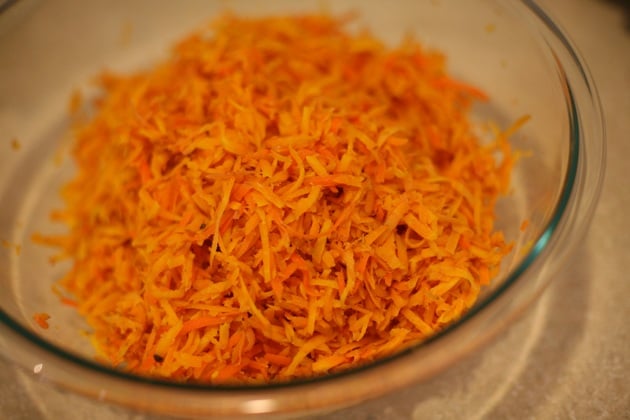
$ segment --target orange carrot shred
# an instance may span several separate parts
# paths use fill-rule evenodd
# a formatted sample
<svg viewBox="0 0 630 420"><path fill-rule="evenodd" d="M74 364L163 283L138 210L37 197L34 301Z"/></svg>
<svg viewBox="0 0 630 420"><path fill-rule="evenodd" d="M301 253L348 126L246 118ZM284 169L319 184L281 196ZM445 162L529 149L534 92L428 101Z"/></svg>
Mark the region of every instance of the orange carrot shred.
<svg viewBox="0 0 630 420"><path fill-rule="evenodd" d="M214 326L218 326L226 322L225 318L217 317L199 317L197 318L191 319L183 323L181 328L178 334L185 334L193 330L208 327Z"/></svg>
<svg viewBox="0 0 630 420"><path fill-rule="evenodd" d="M37 313L33 315L34 322L35 321L38 325L38 326L44 329L48 329L49 325L48 320L50 319L50 315L46 313Z"/></svg>
<svg viewBox="0 0 630 420"><path fill-rule="evenodd" d="M103 74L98 81L102 92L93 102L94 116L77 121L73 155L78 171L62 192L66 207L54 219L69 226L66 236L36 236L39 243L56 246L74 265L60 281L62 303L76 307L92 327L90 337L101 359L137 374L183 381L246 383L290 380L340 371L389 355L438 333L472 307L483 286L489 284L511 247L494 227L496 200L507 189L514 159L508 138L527 118L491 139L479 139L469 112L475 101L489 100L484 91L447 75L443 56L410 39L390 48L368 33L354 36L344 29L348 19L322 15L249 19L229 15L178 43L168 59L158 66L130 75ZM46 329L48 315L37 314L34 321ZM72 109L81 105L75 96Z"/></svg>
<svg viewBox="0 0 630 420"><path fill-rule="evenodd" d="M60 300L62 303L69 306L76 307L78 306L78 302L72 299L65 297L61 297Z"/></svg>
<svg viewBox="0 0 630 420"><path fill-rule="evenodd" d="M524 219L526 220L523 220L520 226L520 229L523 233L528 227L530 222L529 219Z"/></svg>

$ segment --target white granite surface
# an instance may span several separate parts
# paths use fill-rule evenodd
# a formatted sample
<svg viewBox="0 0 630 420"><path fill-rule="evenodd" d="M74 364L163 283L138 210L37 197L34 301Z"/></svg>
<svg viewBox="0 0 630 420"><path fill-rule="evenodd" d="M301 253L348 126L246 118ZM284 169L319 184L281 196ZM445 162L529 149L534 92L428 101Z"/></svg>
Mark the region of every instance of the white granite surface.
<svg viewBox="0 0 630 420"><path fill-rule="evenodd" d="M430 382L409 388L394 395L327 416L334 419L455 419L466 418L503 419L630 419L630 280L625 269L630 263L630 185L627 160L630 155L630 2L621 0L546 0L540 2L569 34L589 66L599 91L605 113L608 142L607 174L600 202L590 232L572 257L569 268L557 278L542 298L519 322L492 344ZM46 386L26 379L24 373L16 371L0 359L0 419L22 420L55 419L151 419L143 414L131 414L55 391Z"/></svg>

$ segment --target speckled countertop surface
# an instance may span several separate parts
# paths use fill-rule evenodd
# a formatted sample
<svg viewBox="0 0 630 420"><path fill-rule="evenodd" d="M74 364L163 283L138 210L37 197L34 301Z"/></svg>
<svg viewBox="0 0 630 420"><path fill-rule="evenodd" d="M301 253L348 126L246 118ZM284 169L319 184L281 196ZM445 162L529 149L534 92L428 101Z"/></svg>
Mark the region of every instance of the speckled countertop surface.
<svg viewBox="0 0 630 420"><path fill-rule="evenodd" d="M628 180L627 159L630 154L630 2L626 0L546 0L540 2L566 31L584 57L598 87L605 115L608 144L607 172L600 203L590 231L573 256L567 269L559 275L541 299L523 318L492 344L455 366L433 381L409 388L392 396L329 415L332 419L407 419L448 419L471 418L504 419L630 419L630 281L625 269L630 263L630 220L626 215L630 206L630 184ZM141 414L131 414L58 392L27 378L25 373L16 371L0 359L0 419L30 420L47 419L149 419ZM73 407L70 416L65 409L69 406Z"/></svg>

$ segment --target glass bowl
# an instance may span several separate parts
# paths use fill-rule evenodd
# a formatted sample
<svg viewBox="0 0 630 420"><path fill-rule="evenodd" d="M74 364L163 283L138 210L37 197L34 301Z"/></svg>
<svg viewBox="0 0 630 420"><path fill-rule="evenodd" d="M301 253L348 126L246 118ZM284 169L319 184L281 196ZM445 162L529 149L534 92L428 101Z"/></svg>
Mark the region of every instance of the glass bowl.
<svg viewBox="0 0 630 420"><path fill-rule="evenodd" d="M360 25L368 26L377 37L394 44L410 31L426 46L446 53L449 73L486 91L491 101L474 107L473 119L481 124L490 119L505 128L524 114L532 117L512 138L514 148L529 153L514 168L511 191L498 204L498 226L515 247L502 266L499 276L485 289L476 305L462 318L431 339L395 355L363 367L320 378L273 385L232 386L177 384L130 375L94 362L92 348L79 330L87 328L73 310L61 304L51 288L65 267L48 265L49 249L31 243L32 232L54 232L57 228L48 217L50 210L61 205L57 189L72 173L72 163L65 156L68 123L67 100L73 90L88 86L92 77L105 67L124 72L158 61L174 41L227 8L243 15L288 14L322 10L320 1L208 1L164 2L157 8L152 1L119 2L69 0L40 4L26 20L6 31L0 39L0 241L0 286L0 353L29 375L74 393L137 410L184 417L265 414L295 415L325 411L359 403L433 377L488 342L532 303L555 276L561 276L563 263L588 226L599 193L604 170L605 143L599 99L585 65L561 29L533 1L484 0L463 2L454 0L380 2L352 0L330 2L325 6L331 14L358 11ZM50 313L56 322L47 331L36 326L33 313ZM530 221L527 230L519 228L524 220Z"/></svg>

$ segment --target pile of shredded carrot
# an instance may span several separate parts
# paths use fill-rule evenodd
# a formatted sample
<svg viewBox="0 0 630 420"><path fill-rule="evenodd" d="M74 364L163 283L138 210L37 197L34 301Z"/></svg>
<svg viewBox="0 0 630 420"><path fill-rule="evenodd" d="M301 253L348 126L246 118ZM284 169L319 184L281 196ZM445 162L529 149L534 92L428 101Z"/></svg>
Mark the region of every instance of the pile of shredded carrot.
<svg viewBox="0 0 630 420"><path fill-rule="evenodd" d="M317 376L369 362L426 339L454 321L476 302L481 287L488 284L511 247L493 226L495 201L507 189L513 161L506 133L498 133L490 143L479 140L468 114L474 101L487 99L481 91L447 76L444 57L407 37L395 48L387 47L367 32L349 33L344 19L316 16L246 19L228 15L177 44L168 60L147 71L129 75L102 74L94 115L77 128L73 154L79 171L62 192L67 206L55 216L69 226L69 234L44 240L63 248L60 257L72 259L73 266L61 283L93 330L90 335L102 359L135 373L183 381L256 383Z"/></svg>

